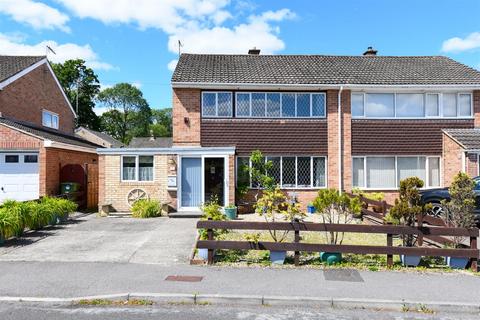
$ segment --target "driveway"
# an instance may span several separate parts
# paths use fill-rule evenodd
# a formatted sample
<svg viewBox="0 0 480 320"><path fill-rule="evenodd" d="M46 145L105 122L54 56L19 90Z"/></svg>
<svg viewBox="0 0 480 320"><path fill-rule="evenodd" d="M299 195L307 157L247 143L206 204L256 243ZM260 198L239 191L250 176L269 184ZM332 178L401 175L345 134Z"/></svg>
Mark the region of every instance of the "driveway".
<svg viewBox="0 0 480 320"><path fill-rule="evenodd" d="M196 238L195 219L183 219L155 218L147 219L121 218L101 218L91 214L71 220L66 224L27 234L22 238L7 242L5 246L0 248L0 261L43 261L76 262L108 262L170 265L187 263Z"/></svg>

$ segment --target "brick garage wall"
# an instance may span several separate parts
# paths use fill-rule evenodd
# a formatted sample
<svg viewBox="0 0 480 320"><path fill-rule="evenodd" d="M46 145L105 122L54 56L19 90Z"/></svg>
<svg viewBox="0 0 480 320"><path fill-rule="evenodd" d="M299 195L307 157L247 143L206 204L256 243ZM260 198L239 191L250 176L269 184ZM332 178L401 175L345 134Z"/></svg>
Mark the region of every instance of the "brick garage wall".
<svg viewBox="0 0 480 320"><path fill-rule="evenodd" d="M50 148L42 148L40 152L40 170L39 174L40 180L40 195L55 195L59 193L60 181L60 168L68 164L77 164L82 165L85 169L85 164L98 164L98 155L94 153L83 152L49 147Z"/></svg>
<svg viewBox="0 0 480 320"><path fill-rule="evenodd" d="M471 177L475 177L479 175L479 171L478 154L476 153L468 153L467 157L466 158L466 173Z"/></svg>
<svg viewBox="0 0 480 320"><path fill-rule="evenodd" d="M3 125L0 125L0 149L25 150L36 150L40 149L43 145L43 140L34 137L15 130Z"/></svg>
<svg viewBox="0 0 480 320"><path fill-rule="evenodd" d="M462 153L464 152L463 148L447 135L443 133L443 147L442 162L443 184L441 185L448 187L452 182L455 175L459 172L464 170L463 166Z"/></svg>
<svg viewBox="0 0 480 320"><path fill-rule="evenodd" d="M14 119L33 123L40 126L42 125L42 110L44 109L59 114L59 130L72 134L74 131L74 116L54 78L46 65L42 65L10 84L0 91L0 111L4 117L14 118Z"/></svg>
<svg viewBox="0 0 480 320"><path fill-rule="evenodd" d="M173 88L173 145L183 145L200 146L200 132L201 120L200 115L201 91L198 89L183 89ZM187 124L184 119L189 119Z"/></svg>
<svg viewBox="0 0 480 320"><path fill-rule="evenodd" d="M148 194L150 199L154 199L164 203L169 202L169 196L167 193L168 155L154 155L154 182L121 182L121 155L102 155L101 164L101 168L102 172L99 177L100 201L99 205L106 204L111 204L113 210L124 212L130 210L127 200L127 196L130 191L137 188L144 190Z"/></svg>

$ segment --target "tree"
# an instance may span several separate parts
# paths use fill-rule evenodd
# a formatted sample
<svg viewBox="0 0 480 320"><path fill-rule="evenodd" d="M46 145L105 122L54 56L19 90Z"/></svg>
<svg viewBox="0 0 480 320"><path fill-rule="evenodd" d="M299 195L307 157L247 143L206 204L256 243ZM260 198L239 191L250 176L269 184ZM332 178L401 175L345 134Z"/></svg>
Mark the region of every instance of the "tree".
<svg viewBox="0 0 480 320"><path fill-rule="evenodd" d="M78 110L76 110L78 117L76 123L77 126L83 126L95 130L100 130L100 120L93 110L95 106L95 99L100 90L100 84L97 76L92 69L85 66L85 61L80 59L68 60L63 63L52 64L52 68L55 73L73 108L77 109L77 93L78 95Z"/></svg>
<svg viewBox="0 0 480 320"><path fill-rule="evenodd" d="M141 91L133 85L126 83L120 83L111 88L108 88L100 92L98 96L98 100L101 105L108 108L110 110L101 116L102 125L104 126L105 131L117 139L126 144L135 136L148 136L151 122L151 110Z"/></svg>
<svg viewBox="0 0 480 320"><path fill-rule="evenodd" d="M152 109L152 123L150 126L150 130L155 137L172 137L172 108L166 108L164 109Z"/></svg>

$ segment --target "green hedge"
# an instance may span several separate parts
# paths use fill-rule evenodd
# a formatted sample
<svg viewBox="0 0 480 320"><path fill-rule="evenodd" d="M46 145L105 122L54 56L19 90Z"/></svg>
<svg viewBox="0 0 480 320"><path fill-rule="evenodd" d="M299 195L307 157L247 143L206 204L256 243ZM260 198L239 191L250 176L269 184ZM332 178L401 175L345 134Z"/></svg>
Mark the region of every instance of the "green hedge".
<svg viewBox="0 0 480 320"><path fill-rule="evenodd" d="M153 200L137 200L133 205L131 210L132 212L132 216L136 218L148 218L157 217L161 216L162 210L161 204L159 201Z"/></svg>
<svg viewBox="0 0 480 320"><path fill-rule="evenodd" d="M45 197L38 201L33 201L21 202L10 200L5 201L0 207L0 243L13 236L21 236L26 228L33 230L37 230L42 228L47 225L52 225L58 223L58 221L65 221L70 213L74 212L77 208L76 204L70 200L57 198Z"/></svg>

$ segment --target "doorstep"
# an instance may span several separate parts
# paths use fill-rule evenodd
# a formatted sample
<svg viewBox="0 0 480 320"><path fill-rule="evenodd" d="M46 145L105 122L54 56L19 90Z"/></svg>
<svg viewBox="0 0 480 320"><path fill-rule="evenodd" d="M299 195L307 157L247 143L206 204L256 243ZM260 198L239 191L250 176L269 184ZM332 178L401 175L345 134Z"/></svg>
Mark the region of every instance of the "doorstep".
<svg viewBox="0 0 480 320"><path fill-rule="evenodd" d="M200 211L178 211L176 212L172 212L168 214L168 217L171 218L201 218L202 216L202 212Z"/></svg>

